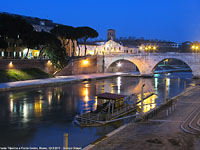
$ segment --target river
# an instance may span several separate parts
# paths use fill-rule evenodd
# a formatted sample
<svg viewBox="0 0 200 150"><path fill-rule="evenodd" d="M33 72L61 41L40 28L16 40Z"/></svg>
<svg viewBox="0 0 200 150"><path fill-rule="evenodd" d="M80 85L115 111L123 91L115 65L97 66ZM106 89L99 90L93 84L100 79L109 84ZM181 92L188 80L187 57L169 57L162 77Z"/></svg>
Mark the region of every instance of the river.
<svg viewBox="0 0 200 150"><path fill-rule="evenodd" d="M175 72L177 73L155 74L153 78L127 77L116 77L104 79L88 81L57 86L27 89L0 93L0 146L47 146L45 147L54 146L63 146L63 137L65 133L68 133L68 142L70 147L76 146L77 147L83 147L98 139L108 133L124 124L126 121L120 121L100 127L93 127L81 128L73 123L74 116L80 113L95 109L97 105L95 95L104 92L123 94L141 93L141 85L145 84L144 91L147 92L155 92L158 96L151 100L149 105L145 105L144 111L147 111L161 104L164 99L164 89L167 93L167 97L172 97L183 91L186 87L194 86L197 80L192 80L192 72Z"/></svg>

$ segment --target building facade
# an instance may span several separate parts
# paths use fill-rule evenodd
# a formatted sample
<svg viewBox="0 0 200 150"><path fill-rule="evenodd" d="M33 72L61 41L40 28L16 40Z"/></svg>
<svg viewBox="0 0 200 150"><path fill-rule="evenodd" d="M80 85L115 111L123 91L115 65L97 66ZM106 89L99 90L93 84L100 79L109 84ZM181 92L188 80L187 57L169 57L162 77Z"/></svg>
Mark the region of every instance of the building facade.
<svg viewBox="0 0 200 150"><path fill-rule="evenodd" d="M136 48L130 48L126 46L123 46L123 45L112 40L110 40L106 42L96 42L88 44L86 44L87 51L86 55L100 55L115 54L132 53L137 53L136 50ZM85 45L83 44L79 44L79 46L77 46L76 53L77 57L78 55L80 56L84 56L85 54ZM79 51L79 47L80 49L80 54Z"/></svg>

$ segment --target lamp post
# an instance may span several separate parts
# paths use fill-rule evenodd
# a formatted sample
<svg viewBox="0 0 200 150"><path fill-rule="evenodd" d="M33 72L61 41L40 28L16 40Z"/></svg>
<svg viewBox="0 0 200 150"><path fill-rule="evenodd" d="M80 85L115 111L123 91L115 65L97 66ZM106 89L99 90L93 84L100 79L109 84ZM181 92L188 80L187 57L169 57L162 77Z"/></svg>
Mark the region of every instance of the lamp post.
<svg viewBox="0 0 200 150"><path fill-rule="evenodd" d="M102 72L104 73L105 59L104 50L103 52L102 50L103 55L103 59L102 68Z"/></svg>
<svg viewBox="0 0 200 150"><path fill-rule="evenodd" d="M144 115L143 111L143 107L144 93L143 89L145 85L144 83L141 88L141 118L143 118L143 113Z"/></svg>

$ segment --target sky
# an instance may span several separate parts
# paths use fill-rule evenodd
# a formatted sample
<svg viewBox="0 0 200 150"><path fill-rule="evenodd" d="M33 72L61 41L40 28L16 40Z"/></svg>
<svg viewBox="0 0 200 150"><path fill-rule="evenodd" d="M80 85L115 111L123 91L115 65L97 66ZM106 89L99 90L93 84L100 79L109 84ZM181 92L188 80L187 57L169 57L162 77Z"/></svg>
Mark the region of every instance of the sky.
<svg viewBox="0 0 200 150"><path fill-rule="evenodd" d="M98 39L106 39L106 29L116 29L116 38L122 37L126 37L133 36L137 38L153 39L168 40L180 43L186 41L200 41L200 0L0 0L0 12L5 12L29 16L42 18L43 19L49 19L56 23L60 23L66 25L70 25L75 27L82 26L88 26L93 28L98 31L99 35Z"/></svg>

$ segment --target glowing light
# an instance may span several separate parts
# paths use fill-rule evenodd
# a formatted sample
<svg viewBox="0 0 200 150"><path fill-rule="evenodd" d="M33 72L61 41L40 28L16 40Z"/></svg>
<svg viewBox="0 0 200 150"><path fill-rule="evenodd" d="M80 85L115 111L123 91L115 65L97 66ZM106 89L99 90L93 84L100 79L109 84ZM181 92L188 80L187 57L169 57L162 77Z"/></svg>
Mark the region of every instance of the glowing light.
<svg viewBox="0 0 200 150"><path fill-rule="evenodd" d="M141 51L143 49L141 45L139 48Z"/></svg>
<svg viewBox="0 0 200 150"><path fill-rule="evenodd" d="M197 47L196 45L196 49L199 49L198 45Z"/></svg>
<svg viewBox="0 0 200 150"><path fill-rule="evenodd" d="M42 101L41 100L37 101L39 100L35 101L34 107L35 113L36 116L39 117L41 116L42 108Z"/></svg>
<svg viewBox="0 0 200 150"><path fill-rule="evenodd" d="M27 47L26 49L23 50L23 53L25 56L28 51Z"/></svg>
<svg viewBox="0 0 200 150"><path fill-rule="evenodd" d="M147 47L150 49L151 49L151 46Z"/></svg>
<svg viewBox="0 0 200 150"><path fill-rule="evenodd" d="M123 65L119 62L118 64L117 62L117 66L120 67Z"/></svg>
<svg viewBox="0 0 200 150"><path fill-rule="evenodd" d="M95 100L94 109L95 111L97 107L97 96L95 96Z"/></svg>
<svg viewBox="0 0 200 150"><path fill-rule="evenodd" d="M192 49L195 49L195 46L193 44Z"/></svg>
<svg viewBox="0 0 200 150"><path fill-rule="evenodd" d="M94 51L90 51L88 52L90 55L94 55Z"/></svg>
<svg viewBox="0 0 200 150"><path fill-rule="evenodd" d="M143 106L144 104L143 109L144 114L146 112L147 112L156 107L155 99L158 97L155 95L153 95L149 97L143 101ZM138 95L138 101L141 101L141 95ZM144 93L144 97L145 97L150 94L148 93ZM142 102L138 103L139 108L141 108L141 103Z"/></svg>
<svg viewBox="0 0 200 150"><path fill-rule="evenodd" d="M155 91L157 95L158 92L158 78L155 78Z"/></svg>
<svg viewBox="0 0 200 150"><path fill-rule="evenodd" d="M86 65L88 65L89 61L87 60L83 60L83 64Z"/></svg>
<svg viewBox="0 0 200 150"><path fill-rule="evenodd" d="M25 122L29 121L27 120L28 114L28 107L26 103L24 103L23 106L23 121Z"/></svg>
<svg viewBox="0 0 200 150"><path fill-rule="evenodd" d="M118 95L120 92L121 81L121 77L117 77L117 83L118 91Z"/></svg>
<svg viewBox="0 0 200 150"><path fill-rule="evenodd" d="M48 104L50 105L52 101L52 92L48 92Z"/></svg>
<svg viewBox="0 0 200 150"><path fill-rule="evenodd" d="M52 65L51 61L49 60L48 59L47 65Z"/></svg>
<svg viewBox="0 0 200 150"><path fill-rule="evenodd" d="M58 93L57 98L59 102L60 100L60 93Z"/></svg>
<svg viewBox="0 0 200 150"><path fill-rule="evenodd" d="M13 99L11 97L10 102L10 111L13 112L13 107L14 103L13 105Z"/></svg>
<svg viewBox="0 0 200 150"><path fill-rule="evenodd" d="M9 68L12 68L13 66L12 60L9 64Z"/></svg>
<svg viewBox="0 0 200 150"><path fill-rule="evenodd" d="M156 47L154 45L153 49L156 50Z"/></svg>

